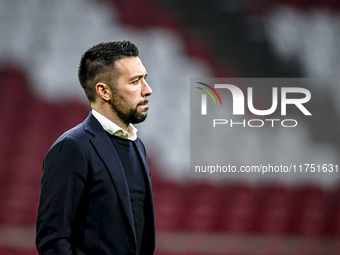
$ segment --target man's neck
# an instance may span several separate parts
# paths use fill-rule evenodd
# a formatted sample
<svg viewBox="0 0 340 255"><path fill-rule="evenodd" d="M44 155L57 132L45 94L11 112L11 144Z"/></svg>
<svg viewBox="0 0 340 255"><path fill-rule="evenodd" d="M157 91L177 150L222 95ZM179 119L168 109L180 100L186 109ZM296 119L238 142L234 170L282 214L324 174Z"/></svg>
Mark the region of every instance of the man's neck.
<svg viewBox="0 0 340 255"><path fill-rule="evenodd" d="M99 107L95 105L91 104L91 108L93 109L111 121L117 125L125 131L127 131L129 124L130 123L126 123L119 118L115 112L113 112L111 108L109 109L107 109L103 107Z"/></svg>

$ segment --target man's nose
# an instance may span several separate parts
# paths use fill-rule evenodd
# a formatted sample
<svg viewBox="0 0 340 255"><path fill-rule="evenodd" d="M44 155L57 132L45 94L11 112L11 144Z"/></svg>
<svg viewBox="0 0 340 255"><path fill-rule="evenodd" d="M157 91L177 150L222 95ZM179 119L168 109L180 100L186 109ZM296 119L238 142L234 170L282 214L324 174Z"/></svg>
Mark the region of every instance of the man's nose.
<svg viewBox="0 0 340 255"><path fill-rule="evenodd" d="M143 97L146 96L150 96L153 92L151 88L145 80L144 82L144 86L142 91L142 95Z"/></svg>

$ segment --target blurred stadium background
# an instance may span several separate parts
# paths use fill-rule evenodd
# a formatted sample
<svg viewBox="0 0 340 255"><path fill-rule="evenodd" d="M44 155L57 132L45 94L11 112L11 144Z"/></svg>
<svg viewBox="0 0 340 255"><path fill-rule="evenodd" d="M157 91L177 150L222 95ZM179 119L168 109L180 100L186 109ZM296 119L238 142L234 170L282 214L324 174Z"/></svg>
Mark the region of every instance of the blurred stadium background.
<svg viewBox="0 0 340 255"><path fill-rule="evenodd" d="M153 179L157 232L157 244L156 255L244 255L248 254L271 255L288 254L301 255L340 255L340 186L338 180L319 175L303 181L277 179L266 183L252 180L232 181L195 181L189 178L189 78L205 77L340 77L340 0L102 0L0 0L0 255L35 255L35 222L43 157L56 138L68 129L82 121L88 115L89 106L77 79L77 69L81 54L92 45L104 41L129 39L139 47L142 60L149 73L148 81L153 89L148 120L137 128L147 148ZM279 154L286 159L316 157L322 162L338 162L340 141L339 128L340 86L313 87L309 88L314 96L311 111L318 112L322 119L305 123L304 132L293 136L283 133L278 137L266 140L266 147L255 133L243 138L260 161L277 144L283 144ZM236 140L228 141L237 147Z"/></svg>

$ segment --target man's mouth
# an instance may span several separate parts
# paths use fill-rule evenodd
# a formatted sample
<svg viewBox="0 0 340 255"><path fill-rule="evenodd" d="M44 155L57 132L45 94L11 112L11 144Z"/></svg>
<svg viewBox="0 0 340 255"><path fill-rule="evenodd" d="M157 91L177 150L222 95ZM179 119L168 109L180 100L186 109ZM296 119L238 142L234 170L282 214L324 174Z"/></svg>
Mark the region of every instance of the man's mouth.
<svg viewBox="0 0 340 255"><path fill-rule="evenodd" d="M145 100L145 101L138 103L137 107L141 106L139 107L143 108L141 109L144 113L144 110L146 112L149 108L147 104L148 104L148 100Z"/></svg>
<svg viewBox="0 0 340 255"><path fill-rule="evenodd" d="M139 103L138 106L147 106L148 102L148 100L146 100L144 101Z"/></svg>

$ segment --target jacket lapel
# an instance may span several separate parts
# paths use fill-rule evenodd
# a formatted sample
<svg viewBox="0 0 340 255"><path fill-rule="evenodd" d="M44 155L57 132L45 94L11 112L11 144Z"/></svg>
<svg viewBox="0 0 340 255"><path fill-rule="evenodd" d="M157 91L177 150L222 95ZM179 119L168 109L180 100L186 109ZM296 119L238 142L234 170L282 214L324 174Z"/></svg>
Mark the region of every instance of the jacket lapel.
<svg viewBox="0 0 340 255"><path fill-rule="evenodd" d="M108 170L116 190L118 196L120 200L126 214L131 227L133 233L135 238L135 230L132 212L130 197L127 183L123 168L120 161L117 153L108 136L100 124L94 116L90 112L90 114L84 123L85 130L93 134L94 135L90 140L97 152L100 157L106 166Z"/></svg>

